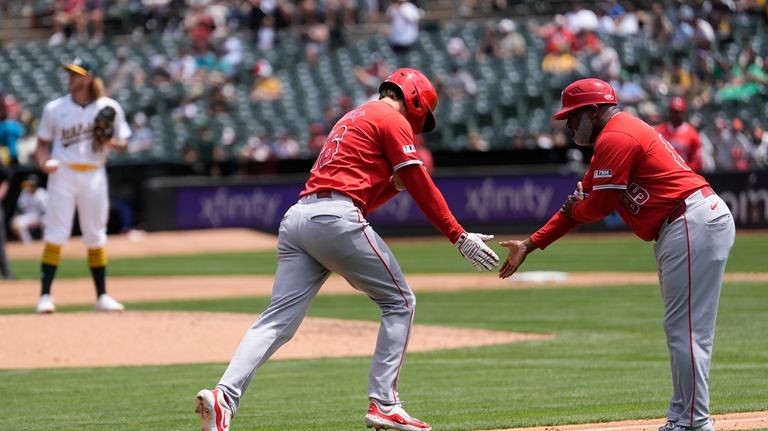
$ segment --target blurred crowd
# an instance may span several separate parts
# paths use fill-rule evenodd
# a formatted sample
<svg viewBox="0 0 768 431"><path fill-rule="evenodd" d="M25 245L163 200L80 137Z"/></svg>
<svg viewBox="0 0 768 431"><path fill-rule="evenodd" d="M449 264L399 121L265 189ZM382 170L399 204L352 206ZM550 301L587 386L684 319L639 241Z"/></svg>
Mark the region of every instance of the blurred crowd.
<svg viewBox="0 0 768 431"><path fill-rule="evenodd" d="M674 134L689 126L699 137L696 166L700 171L768 169L768 135L765 116L743 106L768 106L768 67L765 34L739 35L737 21L746 16L766 18L766 1L754 0L659 1L642 10L630 1L608 0L600 2L571 2L571 11L548 19L485 18L481 36L475 40L452 36L443 47L451 60L450 68L435 78L441 97L450 101L472 100L482 89L482 78L472 73L472 65L494 60L519 59L525 63L535 59L542 83L593 75L612 82L622 107L656 126L664 126ZM240 137L231 126L218 127L213 119L237 109L237 89L247 85L250 104L268 104L283 97L286 84L266 54L247 62L245 53L255 46L257 53L268 53L281 43L299 45L302 59L311 67L325 54L347 44L347 32L357 24L380 24L381 35L397 55L407 54L419 40L426 3L397 0L49 0L47 9L53 23L48 45L84 43L91 48L104 39L104 21L111 11L125 11L126 40L138 40L152 34L186 41L168 56L154 56L148 68L133 59L140 44L117 45L113 61L102 70L108 92L116 98L150 84L168 98L172 122L193 124L193 134L180 150L182 159L209 175L241 172L248 163L315 157L335 121L359 101L348 95L328 102L321 118L313 119L302 137L287 128ZM469 151L571 147L571 142L561 122L549 122L535 127L507 126L503 145L493 144L481 130L469 129L460 149ZM28 162L21 149L34 146L35 118L19 104L7 88L0 111L0 156L10 164ZM375 97L379 84L395 66L374 51L366 64L355 65L353 75L368 97ZM152 153L155 139L150 122L155 112L129 112L134 133L129 144L129 154ZM456 14L464 20L483 13L499 16L509 6L504 0L460 0ZM621 47L629 41L637 53L662 49L669 54L661 60L653 56L623 65ZM686 108L672 110L671 100L679 96ZM38 1L21 0L22 10L29 12Z"/></svg>

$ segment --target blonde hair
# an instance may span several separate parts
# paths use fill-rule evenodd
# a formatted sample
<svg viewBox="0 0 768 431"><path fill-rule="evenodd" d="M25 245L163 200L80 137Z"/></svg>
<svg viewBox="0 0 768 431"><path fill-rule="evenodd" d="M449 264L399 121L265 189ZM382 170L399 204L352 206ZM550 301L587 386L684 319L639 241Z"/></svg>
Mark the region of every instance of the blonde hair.
<svg viewBox="0 0 768 431"><path fill-rule="evenodd" d="M103 80L99 77L93 77L90 84L89 92L92 100L96 100L100 98L105 96L106 94L105 86Z"/></svg>

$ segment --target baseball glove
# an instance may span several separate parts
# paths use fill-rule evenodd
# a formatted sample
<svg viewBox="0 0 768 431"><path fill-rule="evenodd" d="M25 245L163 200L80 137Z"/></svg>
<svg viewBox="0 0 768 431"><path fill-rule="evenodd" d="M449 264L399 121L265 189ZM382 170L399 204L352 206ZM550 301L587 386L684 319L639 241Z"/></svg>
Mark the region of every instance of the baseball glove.
<svg viewBox="0 0 768 431"><path fill-rule="evenodd" d="M112 138L114 131L114 123L116 115L115 109L109 106L106 106L99 111L94 119L93 140L93 149L95 153L103 150L107 142Z"/></svg>

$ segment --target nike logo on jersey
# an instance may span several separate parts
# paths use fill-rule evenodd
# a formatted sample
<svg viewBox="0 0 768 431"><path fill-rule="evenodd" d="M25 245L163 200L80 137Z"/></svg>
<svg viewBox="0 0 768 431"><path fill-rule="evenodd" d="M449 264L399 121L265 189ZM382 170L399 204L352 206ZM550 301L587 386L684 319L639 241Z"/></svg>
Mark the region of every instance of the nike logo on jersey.
<svg viewBox="0 0 768 431"><path fill-rule="evenodd" d="M714 204L710 205L710 209L713 210L715 210L719 203L719 201L716 201Z"/></svg>

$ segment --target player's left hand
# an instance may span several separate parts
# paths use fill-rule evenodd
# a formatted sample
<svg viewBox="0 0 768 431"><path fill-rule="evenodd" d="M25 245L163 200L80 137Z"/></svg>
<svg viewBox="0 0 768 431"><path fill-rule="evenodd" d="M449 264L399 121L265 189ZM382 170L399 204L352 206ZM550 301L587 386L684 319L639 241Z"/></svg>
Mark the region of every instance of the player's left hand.
<svg viewBox="0 0 768 431"><path fill-rule="evenodd" d="M573 206L579 201L584 199L584 194L583 190L582 183L579 181L575 190L573 194L569 195L566 199L560 210L560 211L569 216L572 216Z"/></svg>
<svg viewBox="0 0 768 431"><path fill-rule="evenodd" d="M99 111L94 119L93 140L93 151L96 152L103 151L105 147L110 146L114 132L114 123L116 115L115 109L109 106L106 106Z"/></svg>
<svg viewBox="0 0 768 431"><path fill-rule="evenodd" d="M494 238L494 236L482 234L463 232L456 243L460 253L468 260L472 263L476 270L481 271L489 271L496 267L499 262L499 258L493 250L484 243Z"/></svg>

